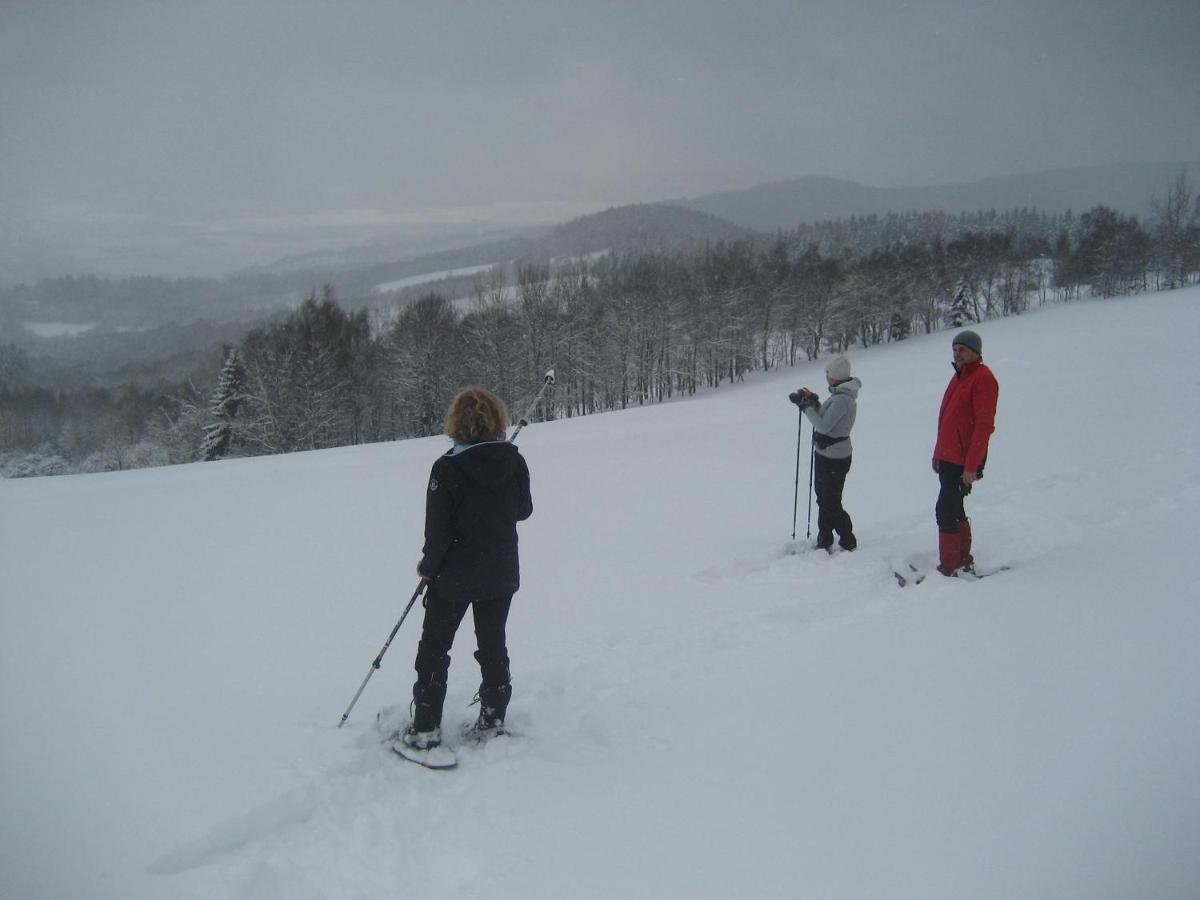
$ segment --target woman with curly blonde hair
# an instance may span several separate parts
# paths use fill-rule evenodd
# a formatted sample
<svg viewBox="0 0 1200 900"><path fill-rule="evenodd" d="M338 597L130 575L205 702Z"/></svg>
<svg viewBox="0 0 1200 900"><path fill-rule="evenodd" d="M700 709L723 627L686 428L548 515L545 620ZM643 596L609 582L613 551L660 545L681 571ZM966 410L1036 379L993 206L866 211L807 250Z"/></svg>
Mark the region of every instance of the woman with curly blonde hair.
<svg viewBox="0 0 1200 900"><path fill-rule="evenodd" d="M468 608L472 608L478 647L475 656L481 670L479 718L471 728L477 738L501 733L511 693L511 685L505 628L512 597L519 587L517 524L532 515L528 468L516 445L504 439L509 420L507 408L497 395L477 386L459 391L448 412L444 431L455 443L433 465L426 495L425 543L417 574L427 583L425 618L415 664L417 678L413 688L413 721L401 735L402 745L420 753L440 745L442 714L453 638Z"/></svg>

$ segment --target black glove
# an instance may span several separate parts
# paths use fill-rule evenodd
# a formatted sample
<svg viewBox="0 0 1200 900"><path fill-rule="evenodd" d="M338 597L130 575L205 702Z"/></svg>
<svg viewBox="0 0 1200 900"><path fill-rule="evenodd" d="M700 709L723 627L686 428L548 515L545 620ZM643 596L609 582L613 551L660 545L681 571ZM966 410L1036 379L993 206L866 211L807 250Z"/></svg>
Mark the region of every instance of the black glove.
<svg viewBox="0 0 1200 900"><path fill-rule="evenodd" d="M795 404L802 410L820 404L817 395L805 388L801 388L789 395L789 400Z"/></svg>

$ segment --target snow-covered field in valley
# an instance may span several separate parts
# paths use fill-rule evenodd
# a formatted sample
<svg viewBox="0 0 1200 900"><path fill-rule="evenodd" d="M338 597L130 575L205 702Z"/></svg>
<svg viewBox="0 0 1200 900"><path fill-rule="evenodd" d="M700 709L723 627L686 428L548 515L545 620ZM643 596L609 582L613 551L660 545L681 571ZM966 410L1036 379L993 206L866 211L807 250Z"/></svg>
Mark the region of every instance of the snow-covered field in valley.
<svg viewBox="0 0 1200 900"><path fill-rule="evenodd" d="M950 374L950 331L850 353L862 390L846 499L861 545L854 554L789 553L797 434L790 389L823 386L821 360L657 407L529 426L518 439L532 472L535 515L520 526L523 582L510 618L514 737L461 753L457 770L435 773L404 762L378 742L375 714L408 703L420 615L410 615L344 728L335 726L415 586L427 472L447 442L436 438L286 456L117 473L0 482L0 896L7 898L667 898L1192 898L1200 896L1200 612L1193 565L1200 490L1200 288L1060 306L977 326L1002 393L986 476L968 500L979 565L1011 564L1011 571L974 583L936 577L902 590L891 573L910 554L934 554L936 478L929 468L938 404ZM454 649L446 725L468 721L478 678L468 622ZM807 471L802 476L799 531L805 533Z"/></svg>

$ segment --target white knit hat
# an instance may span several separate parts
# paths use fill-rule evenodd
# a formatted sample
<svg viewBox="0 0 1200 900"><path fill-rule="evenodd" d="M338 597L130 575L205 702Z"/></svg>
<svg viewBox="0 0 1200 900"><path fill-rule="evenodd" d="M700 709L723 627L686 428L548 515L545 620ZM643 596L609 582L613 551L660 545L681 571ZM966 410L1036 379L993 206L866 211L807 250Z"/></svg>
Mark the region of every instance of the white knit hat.
<svg viewBox="0 0 1200 900"><path fill-rule="evenodd" d="M828 378L835 382L843 382L851 377L851 367L850 362L845 356L837 356L828 362L825 368L825 372Z"/></svg>

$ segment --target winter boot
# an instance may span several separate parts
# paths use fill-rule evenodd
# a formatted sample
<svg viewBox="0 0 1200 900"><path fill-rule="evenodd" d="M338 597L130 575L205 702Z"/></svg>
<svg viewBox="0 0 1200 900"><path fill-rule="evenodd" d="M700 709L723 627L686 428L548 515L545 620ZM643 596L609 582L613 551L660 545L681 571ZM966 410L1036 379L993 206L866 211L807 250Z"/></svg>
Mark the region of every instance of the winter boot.
<svg viewBox="0 0 1200 900"><path fill-rule="evenodd" d="M939 531L939 564L936 569L942 574L949 577L955 577L958 569L962 567L962 536L959 532L954 533Z"/></svg>
<svg viewBox="0 0 1200 900"><path fill-rule="evenodd" d="M834 536L832 531L818 531L818 534L815 545L815 549L824 550L831 553L834 540Z"/></svg>
<svg viewBox="0 0 1200 900"><path fill-rule="evenodd" d="M840 537L838 544L844 551L854 551L857 547L857 540L853 533L846 533Z"/></svg>
<svg viewBox="0 0 1200 900"><path fill-rule="evenodd" d="M446 682L444 673L436 673L423 678L419 677L413 686L413 730L418 733L426 733L434 731L440 727L446 690Z"/></svg>
<svg viewBox="0 0 1200 900"><path fill-rule="evenodd" d="M465 735L468 739L479 741L498 735L505 734L504 720L512 689L510 683L494 688L481 688L479 692L480 711L477 720L467 728Z"/></svg>
<svg viewBox="0 0 1200 900"><path fill-rule="evenodd" d="M961 552L962 568L969 572L974 572L974 560L971 552L972 540L970 520L963 518L960 522Z"/></svg>
<svg viewBox="0 0 1200 900"><path fill-rule="evenodd" d="M428 750L438 747L441 743L441 735L440 726L428 731L418 731L414 724L410 724L400 735L400 740L405 746L414 750Z"/></svg>

